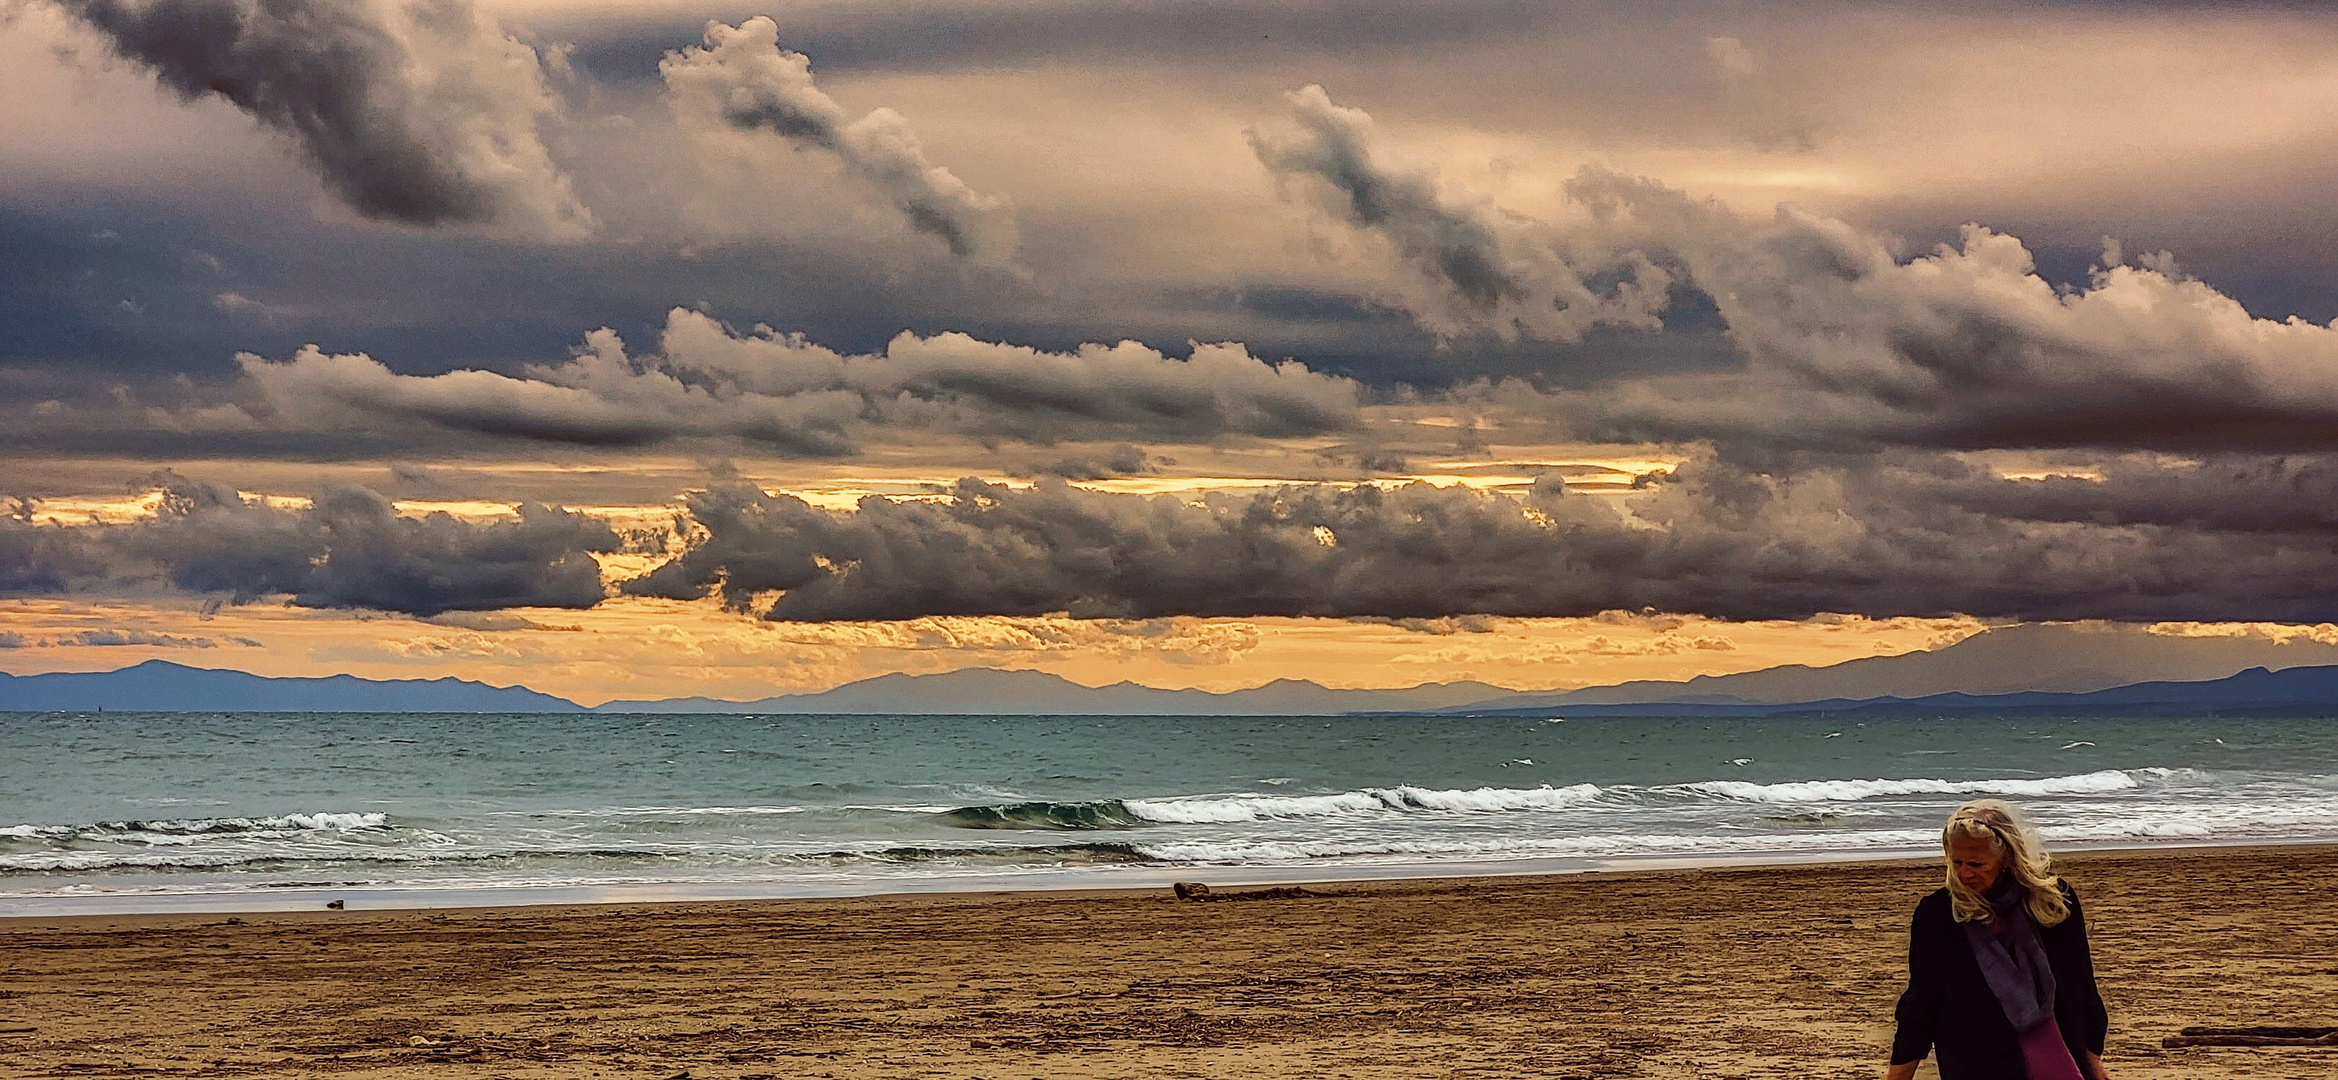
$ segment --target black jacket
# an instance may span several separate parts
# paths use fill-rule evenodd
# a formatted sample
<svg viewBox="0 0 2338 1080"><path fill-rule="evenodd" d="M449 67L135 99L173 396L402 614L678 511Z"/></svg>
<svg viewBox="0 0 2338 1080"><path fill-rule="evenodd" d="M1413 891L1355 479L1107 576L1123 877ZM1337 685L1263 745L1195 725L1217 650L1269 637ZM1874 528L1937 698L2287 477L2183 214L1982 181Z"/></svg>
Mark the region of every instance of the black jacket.
<svg viewBox="0 0 2338 1080"><path fill-rule="evenodd" d="M1941 1080L2024 1080L2027 1072L2017 1035L1979 969L1962 927L1954 922L1949 892L1944 887L1921 900L1910 927L1909 984L1897 1006L1897 1032L1890 1060L1894 1065L1918 1061L1929 1051L1935 1053ZM2107 1032L2107 1013L2095 983L2083 913L2067 883L2062 888L2071 913L2060 925L2040 929L2042 944L2057 983L2055 1015L2060 1030L2075 1059L2083 1064L2086 1052L2101 1053Z"/></svg>

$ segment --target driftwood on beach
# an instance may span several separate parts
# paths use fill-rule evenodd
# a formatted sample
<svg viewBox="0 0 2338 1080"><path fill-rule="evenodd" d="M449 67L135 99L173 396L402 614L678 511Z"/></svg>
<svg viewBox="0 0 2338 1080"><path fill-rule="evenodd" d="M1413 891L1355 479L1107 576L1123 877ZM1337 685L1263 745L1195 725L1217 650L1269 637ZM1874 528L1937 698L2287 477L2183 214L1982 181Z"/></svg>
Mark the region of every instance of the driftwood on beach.
<svg viewBox="0 0 2338 1080"><path fill-rule="evenodd" d="M1325 895L1294 886L1247 890L1239 892L1227 892L1213 891L1205 884L1197 882L1177 882L1172 885L1173 894L1180 900L1204 902L1302 898Z"/></svg>
<svg viewBox="0 0 2338 1080"><path fill-rule="evenodd" d="M2183 1028L2179 1035L2163 1038L2163 1046L2169 1048L2200 1046L2338 1046L2338 1027L2260 1026L2238 1027L2208 1027L2196 1026Z"/></svg>

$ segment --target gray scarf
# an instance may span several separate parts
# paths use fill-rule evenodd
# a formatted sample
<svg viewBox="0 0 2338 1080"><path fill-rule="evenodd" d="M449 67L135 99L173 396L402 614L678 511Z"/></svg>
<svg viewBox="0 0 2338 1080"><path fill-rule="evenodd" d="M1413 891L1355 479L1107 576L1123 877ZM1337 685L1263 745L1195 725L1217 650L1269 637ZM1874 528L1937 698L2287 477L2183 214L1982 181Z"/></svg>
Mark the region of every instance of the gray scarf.
<svg viewBox="0 0 2338 1080"><path fill-rule="evenodd" d="M1995 923L1967 922L1962 927L1983 976L2017 1033L2027 1033L2052 1018L2056 992L2056 981L2040 939L2039 930L2027 908L2028 893L2008 871L1985 897L1996 914Z"/></svg>

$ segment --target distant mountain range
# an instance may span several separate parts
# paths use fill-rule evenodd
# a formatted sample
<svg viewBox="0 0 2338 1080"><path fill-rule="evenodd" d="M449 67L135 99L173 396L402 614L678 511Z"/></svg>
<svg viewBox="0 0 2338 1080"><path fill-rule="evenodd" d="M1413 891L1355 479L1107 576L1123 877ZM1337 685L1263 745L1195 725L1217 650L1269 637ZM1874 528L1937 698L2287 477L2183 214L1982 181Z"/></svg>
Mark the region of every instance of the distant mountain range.
<svg viewBox="0 0 2338 1080"><path fill-rule="evenodd" d="M1949 693L1912 698L1882 697L1863 700L1840 699L1770 704L1724 703L1639 703L1571 706L1563 710L1569 717L1618 716L1822 716L1861 717L1981 715L2077 716L2111 714L2138 716L2338 716L2338 665L2283 669L2277 672L2258 667L2221 679L2190 682L2150 681L2085 693L2025 692L1996 695ZM1451 711L1469 715L1546 715L1555 712L1549 706L1474 708Z"/></svg>
<svg viewBox="0 0 2338 1080"><path fill-rule="evenodd" d="M971 669L932 675L888 674L824 691L740 702L701 698L609 702L588 710L599 713L1249 715L1331 715L1372 712L1519 715L1611 715L1946 714L1980 711L2039 713L2338 713L2338 647L2302 639L2278 645L2260 638L2186 637L2112 627L2037 625L1989 630L1938 650L1856 660L1825 667L1794 665L1679 682L1636 682L1564 692L1518 692L1479 682L1428 684L1404 689L1342 690L1294 679L1223 693L1152 688L1126 682L1090 688L1044 672ZM111 672L0 676L0 711L580 712L582 705L522 687L496 687L460 679L275 678L154 661Z"/></svg>
<svg viewBox="0 0 2338 1080"><path fill-rule="evenodd" d="M501 688L451 677L428 680L373 680L344 675L320 678L271 678L237 671L193 668L157 659L104 673L52 673L23 676L0 675L0 711L361 712L582 712L581 705L522 687Z"/></svg>
<svg viewBox="0 0 2338 1080"><path fill-rule="evenodd" d="M1517 696L1517 692L1479 682L1432 684L1393 690L1330 689L1310 681L1282 679L1255 688L1219 693L1193 689L1167 690L1123 682L1091 688L1045 672L965 669L933 675L888 674L816 693L777 696L748 702L729 702L703 698L607 702L594 712L866 713L1067 714L1102 715L1333 715L1358 712L1425 712Z"/></svg>
<svg viewBox="0 0 2338 1080"><path fill-rule="evenodd" d="M2138 628L2091 624L2035 624L2004 627L1974 634L1941 649L1858 659L1822 667L1788 665L1724 676L1701 676L1681 682L1644 681L1561 692L1527 692L1509 703L1522 708L1665 702L1720 704L1779 704L1892 697L1907 699L1954 693L1985 696L2027 692L2080 693L2151 681L2190 682L2220 679L2256 666L2272 669L2338 664L2338 646L2300 637L2277 645L2263 638L2156 634Z"/></svg>

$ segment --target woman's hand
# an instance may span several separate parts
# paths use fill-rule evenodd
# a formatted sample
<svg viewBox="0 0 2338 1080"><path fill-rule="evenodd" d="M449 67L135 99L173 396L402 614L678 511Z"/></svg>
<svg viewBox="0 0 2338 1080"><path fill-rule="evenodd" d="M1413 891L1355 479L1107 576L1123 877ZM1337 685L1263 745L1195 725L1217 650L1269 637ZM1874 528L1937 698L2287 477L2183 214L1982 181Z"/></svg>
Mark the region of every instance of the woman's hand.
<svg viewBox="0 0 2338 1080"><path fill-rule="evenodd" d="M2084 1069L2087 1080L2109 1080L2108 1074L2099 1054L2089 1051L2085 1054Z"/></svg>
<svg viewBox="0 0 2338 1080"><path fill-rule="evenodd" d="M1885 1080L1912 1080L1916 1073L1919 1063L1915 1062L1890 1065L1885 1074Z"/></svg>

